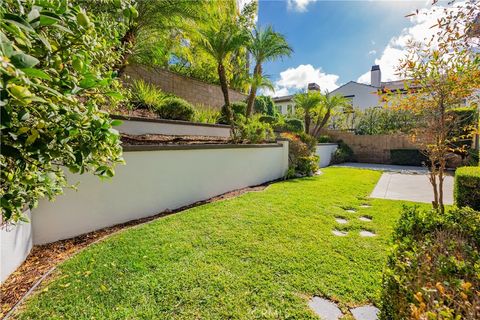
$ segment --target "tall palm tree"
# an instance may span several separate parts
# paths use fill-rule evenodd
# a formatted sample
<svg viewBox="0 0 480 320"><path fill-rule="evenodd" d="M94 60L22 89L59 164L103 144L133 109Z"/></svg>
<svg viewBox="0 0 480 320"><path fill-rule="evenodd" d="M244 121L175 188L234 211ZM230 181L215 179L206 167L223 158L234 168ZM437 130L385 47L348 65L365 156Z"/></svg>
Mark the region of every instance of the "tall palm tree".
<svg viewBox="0 0 480 320"><path fill-rule="evenodd" d="M199 32L201 36L201 45L207 53L211 55L215 60L217 64L217 70L221 88L224 98L227 116L232 127L232 131L234 131L233 116L230 106L230 101L229 97L228 84L225 65L226 61L229 56L247 43L248 39L248 34L244 29L240 28L230 19L223 19L219 18L217 21L207 24Z"/></svg>
<svg viewBox="0 0 480 320"><path fill-rule="evenodd" d="M320 102L316 107L312 109L312 116L314 125L310 133L313 136L317 138L319 137L321 129L325 127L329 120L332 113L335 109L342 108L348 108L350 104L350 100L342 96L338 95L332 95L327 92L326 94L322 94Z"/></svg>
<svg viewBox="0 0 480 320"><path fill-rule="evenodd" d="M317 91L309 91L311 92L300 93L295 95L293 99L295 104L296 108L302 109L304 114L305 130L306 133L310 133L310 127L312 120L312 111L319 106L322 100L322 96L321 92Z"/></svg>
<svg viewBox="0 0 480 320"><path fill-rule="evenodd" d="M260 29L254 28L250 36L249 50L255 61L255 66L253 72L253 79L262 79L262 64L267 61L272 61L285 56L290 56L293 51L282 34L275 32L271 26L268 26L264 29ZM247 112L246 116L250 117L253 111L253 107L256 94L258 81L252 81L252 83L247 101Z"/></svg>

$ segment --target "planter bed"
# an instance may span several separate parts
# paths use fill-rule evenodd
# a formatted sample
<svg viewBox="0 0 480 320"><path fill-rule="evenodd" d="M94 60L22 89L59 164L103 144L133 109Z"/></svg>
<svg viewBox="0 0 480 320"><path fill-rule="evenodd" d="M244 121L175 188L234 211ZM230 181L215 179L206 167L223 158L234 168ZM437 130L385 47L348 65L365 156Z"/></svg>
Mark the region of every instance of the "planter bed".
<svg viewBox="0 0 480 320"><path fill-rule="evenodd" d="M137 145L188 145L211 144L227 144L232 143L229 138L206 136L196 136L174 135L152 134L138 135L134 135L122 134L122 143L124 146Z"/></svg>

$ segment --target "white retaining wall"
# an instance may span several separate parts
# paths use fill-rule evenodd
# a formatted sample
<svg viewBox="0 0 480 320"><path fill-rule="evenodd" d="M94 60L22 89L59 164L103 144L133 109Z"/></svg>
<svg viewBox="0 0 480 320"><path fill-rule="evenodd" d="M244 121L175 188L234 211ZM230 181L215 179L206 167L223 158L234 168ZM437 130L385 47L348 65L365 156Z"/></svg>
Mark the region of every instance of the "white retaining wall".
<svg viewBox="0 0 480 320"><path fill-rule="evenodd" d="M114 128L120 132L132 135L154 134L177 135L207 136L227 138L230 137L230 127L226 125L210 124L194 123L190 122L173 120L152 119L136 117L116 116L112 116L112 118L119 119L124 122L119 126Z"/></svg>
<svg viewBox="0 0 480 320"><path fill-rule="evenodd" d="M20 222L15 225L5 225L0 227L0 259L0 283L4 281L8 276L18 268L28 255L32 247L32 223ZM30 218L30 210L23 213Z"/></svg>
<svg viewBox="0 0 480 320"><path fill-rule="evenodd" d="M319 166L320 168L329 166L330 163L332 158L333 153L337 150L338 146L336 143L320 143L322 144L317 144L316 149L316 155L320 156L319 162Z"/></svg>
<svg viewBox="0 0 480 320"><path fill-rule="evenodd" d="M68 190L54 202L42 201L32 214L33 244L43 244L72 237L105 227L157 214L167 209L174 209L230 191L241 188L260 184L283 177L288 168L288 142L282 141L278 144L255 145L171 146L167 147L149 146L140 146L132 147L132 151L123 152L127 164L118 166L114 178L103 181L92 175L70 176L69 182L80 181L78 191Z"/></svg>

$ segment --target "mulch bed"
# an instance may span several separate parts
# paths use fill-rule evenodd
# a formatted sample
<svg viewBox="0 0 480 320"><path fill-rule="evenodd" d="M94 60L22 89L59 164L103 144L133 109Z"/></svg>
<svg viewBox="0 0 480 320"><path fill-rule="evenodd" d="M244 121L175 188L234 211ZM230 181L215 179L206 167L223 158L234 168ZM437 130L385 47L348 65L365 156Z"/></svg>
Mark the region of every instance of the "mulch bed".
<svg viewBox="0 0 480 320"><path fill-rule="evenodd" d="M166 211L156 215L105 228L85 234L69 239L59 241L44 245L34 246L31 252L23 264L13 273L9 276L1 286L0 305L1 303L0 318L4 318L8 313L29 291L43 277L56 266L76 253L89 245L118 231L126 228L144 223L182 211L197 206L221 200L232 198L247 192L258 191L264 190L272 181L262 185L240 189L233 191L171 211Z"/></svg>
<svg viewBox="0 0 480 320"><path fill-rule="evenodd" d="M213 144L227 144L232 143L230 138L223 137L201 136L172 135L156 134L132 135L122 134L121 139L123 145L186 145Z"/></svg>

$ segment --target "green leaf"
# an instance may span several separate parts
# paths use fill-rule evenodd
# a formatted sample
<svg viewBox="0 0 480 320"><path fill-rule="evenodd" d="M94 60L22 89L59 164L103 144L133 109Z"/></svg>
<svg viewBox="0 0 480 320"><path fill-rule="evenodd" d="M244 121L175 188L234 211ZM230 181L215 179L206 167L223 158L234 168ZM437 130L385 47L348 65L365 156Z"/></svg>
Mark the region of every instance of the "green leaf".
<svg viewBox="0 0 480 320"><path fill-rule="evenodd" d="M46 80L51 80L51 78L48 74L43 71L39 69L29 68L22 68L21 71L22 71L28 76L34 78L38 78Z"/></svg>
<svg viewBox="0 0 480 320"><path fill-rule="evenodd" d="M42 15L40 17L40 25L43 26L47 26L55 24L61 20L47 15L46 16L43 12Z"/></svg>
<svg viewBox="0 0 480 320"><path fill-rule="evenodd" d="M27 138L25 144L27 146L28 146L34 143L39 136L39 134L37 130L32 128L31 133Z"/></svg>
<svg viewBox="0 0 480 320"><path fill-rule="evenodd" d="M104 94L106 94L106 95L118 100L120 100L124 98L124 97L121 93L117 92L108 92Z"/></svg>
<svg viewBox="0 0 480 320"><path fill-rule="evenodd" d="M11 58L11 61L16 67L21 68L30 68L38 64L40 61L36 58L27 54L23 53L16 53L18 54L14 54Z"/></svg>
<svg viewBox="0 0 480 320"><path fill-rule="evenodd" d="M0 50L4 56L9 57L11 56L13 52L13 48L10 40L0 31Z"/></svg>
<svg viewBox="0 0 480 320"><path fill-rule="evenodd" d="M3 16L4 21L12 24L20 28L30 32L35 32L35 31L27 21L21 17L17 15L8 13L5 13Z"/></svg>
<svg viewBox="0 0 480 320"><path fill-rule="evenodd" d="M122 124L123 122L123 121L116 119L114 120L109 124L112 126L118 126Z"/></svg>
<svg viewBox="0 0 480 320"><path fill-rule="evenodd" d="M79 82L79 86L82 88L86 89L91 88L97 85L97 80L92 76L88 76Z"/></svg>

